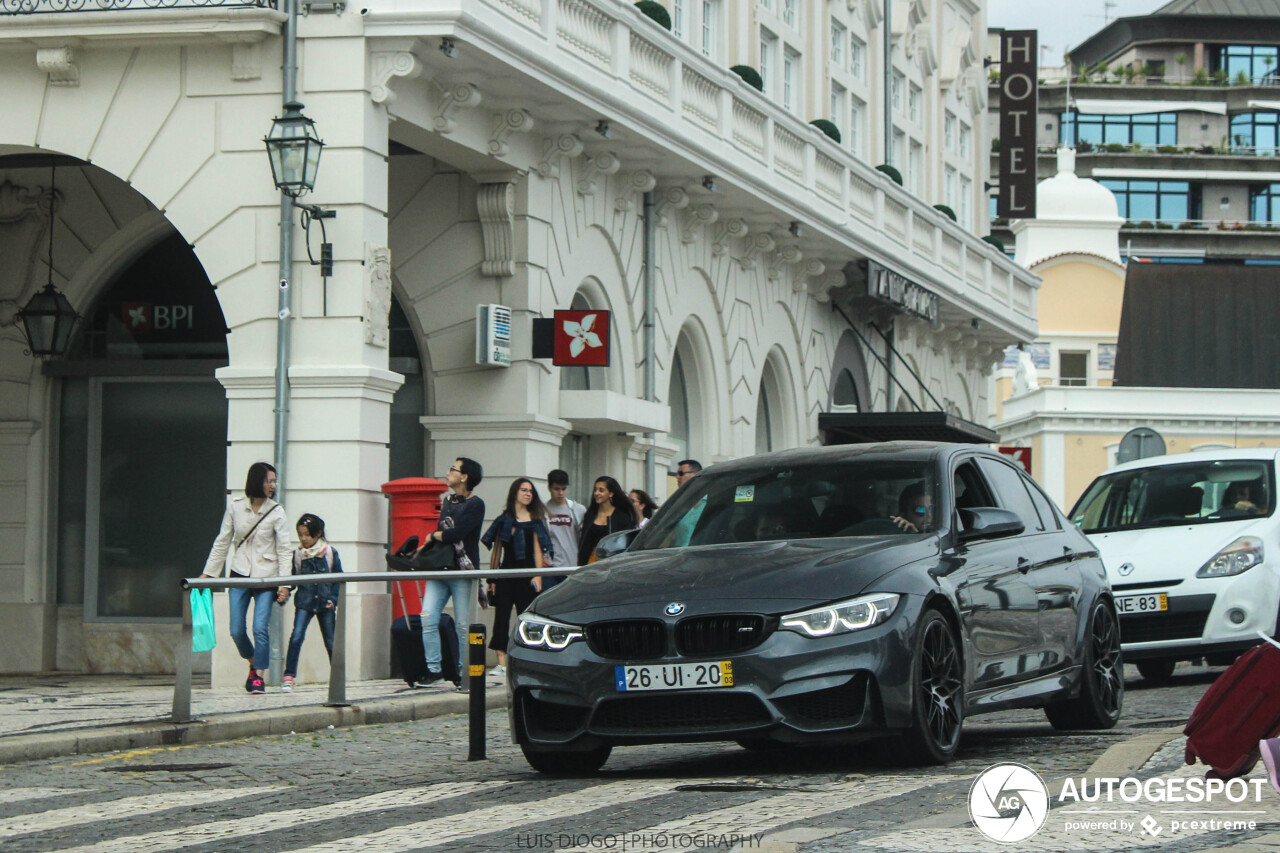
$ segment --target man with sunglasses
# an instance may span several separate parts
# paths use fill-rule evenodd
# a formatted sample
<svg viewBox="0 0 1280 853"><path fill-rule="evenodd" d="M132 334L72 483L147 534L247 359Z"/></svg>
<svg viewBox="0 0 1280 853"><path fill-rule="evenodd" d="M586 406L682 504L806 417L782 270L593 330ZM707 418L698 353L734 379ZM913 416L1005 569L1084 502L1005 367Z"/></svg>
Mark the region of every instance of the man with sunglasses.
<svg viewBox="0 0 1280 853"><path fill-rule="evenodd" d="M932 496L926 488L924 482L916 482L905 487L899 496L899 515L891 516L890 520L906 533L928 532L933 529L932 506Z"/></svg>
<svg viewBox="0 0 1280 853"><path fill-rule="evenodd" d="M673 475L676 480L676 488L678 489L699 473L702 469L701 465L698 461L691 459L686 459L677 463L677 468Z"/></svg>

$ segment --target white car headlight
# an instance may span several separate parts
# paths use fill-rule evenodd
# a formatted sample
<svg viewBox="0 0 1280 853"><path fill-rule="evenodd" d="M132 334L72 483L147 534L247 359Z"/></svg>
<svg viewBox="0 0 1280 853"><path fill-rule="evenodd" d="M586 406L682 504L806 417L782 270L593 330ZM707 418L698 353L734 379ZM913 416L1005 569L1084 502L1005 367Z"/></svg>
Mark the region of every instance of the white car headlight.
<svg viewBox="0 0 1280 853"><path fill-rule="evenodd" d="M1263 562L1264 556L1263 541L1256 537L1246 536L1239 538L1224 548L1199 569L1195 576L1202 578L1223 577L1237 575Z"/></svg>
<svg viewBox="0 0 1280 853"><path fill-rule="evenodd" d="M525 647L555 651L563 650L571 643L584 637L581 628L526 613L519 616L515 636L518 644Z"/></svg>
<svg viewBox="0 0 1280 853"><path fill-rule="evenodd" d="M900 597L898 594L873 594L781 617L781 628L791 630L809 637L820 637L851 632L868 628L886 621L893 612Z"/></svg>

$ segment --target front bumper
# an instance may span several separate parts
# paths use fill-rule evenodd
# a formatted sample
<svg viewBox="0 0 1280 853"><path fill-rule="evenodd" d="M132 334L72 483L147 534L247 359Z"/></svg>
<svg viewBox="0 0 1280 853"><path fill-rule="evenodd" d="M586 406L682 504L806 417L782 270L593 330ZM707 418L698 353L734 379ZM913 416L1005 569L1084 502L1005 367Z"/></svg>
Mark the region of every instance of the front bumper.
<svg viewBox="0 0 1280 853"><path fill-rule="evenodd" d="M588 748L602 743L619 744L728 740L763 737L788 742L860 739L907 724L910 705L911 644L909 606L905 599L885 624L860 632L823 638L807 638L790 631L776 630L755 648L713 656L683 657L674 654L651 660L613 660L596 655L585 642L577 642L560 652L533 650L512 644L508 650L512 732L516 742L549 748ZM710 660L732 660L734 686L699 690L618 691L614 667L627 664L692 663Z"/></svg>

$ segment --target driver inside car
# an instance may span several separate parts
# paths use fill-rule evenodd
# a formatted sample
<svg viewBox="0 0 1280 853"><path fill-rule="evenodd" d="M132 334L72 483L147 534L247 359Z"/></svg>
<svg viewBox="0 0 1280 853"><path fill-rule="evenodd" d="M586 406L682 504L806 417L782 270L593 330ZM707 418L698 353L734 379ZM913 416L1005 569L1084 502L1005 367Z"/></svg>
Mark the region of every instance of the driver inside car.
<svg viewBox="0 0 1280 853"><path fill-rule="evenodd" d="M899 497L899 515L889 517L893 523L906 533L928 532L933 529L932 508L932 497L922 481L905 486Z"/></svg>

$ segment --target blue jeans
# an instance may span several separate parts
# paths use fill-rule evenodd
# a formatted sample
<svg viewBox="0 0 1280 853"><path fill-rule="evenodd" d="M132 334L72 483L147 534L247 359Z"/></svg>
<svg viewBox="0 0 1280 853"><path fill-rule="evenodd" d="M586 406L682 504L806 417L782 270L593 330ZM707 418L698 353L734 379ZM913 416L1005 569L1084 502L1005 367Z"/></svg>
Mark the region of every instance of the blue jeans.
<svg viewBox="0 0 1280 853"><path fill-rule="evenodd" d="M293 630L289 644L284 674L286 676L296 676L298 661L308 625L312 617L315 617L320 628L325 647L331 660L336 622L336 608L330 608L317 614L301 609L296 609Z"/></svg>
<svg viewBox="0 0 1280 853"><path fill-rule="evenodd" d="M251 661L255 670L268 670L270 657L269 626L272 604L276 595L276 588L257 590L242 588L233 588L229 591L230 613L230 630L232 638L242 658ZM250 600L254 602L253 641L249 639L246 628L246 619Z"/></svg>
<svg viewBox="0 0 1280 853"><path fill-rule="evenodd" d="M429 670L436 672L441 670L442 654L439 631L440 612L451 596L454 604L454 616L459 645L459 678L465 670L468 653L468 633L473 603L476 599L476 586L473 580L460 578L456 580L427 580L421 617L425 661Z"/></svg>

